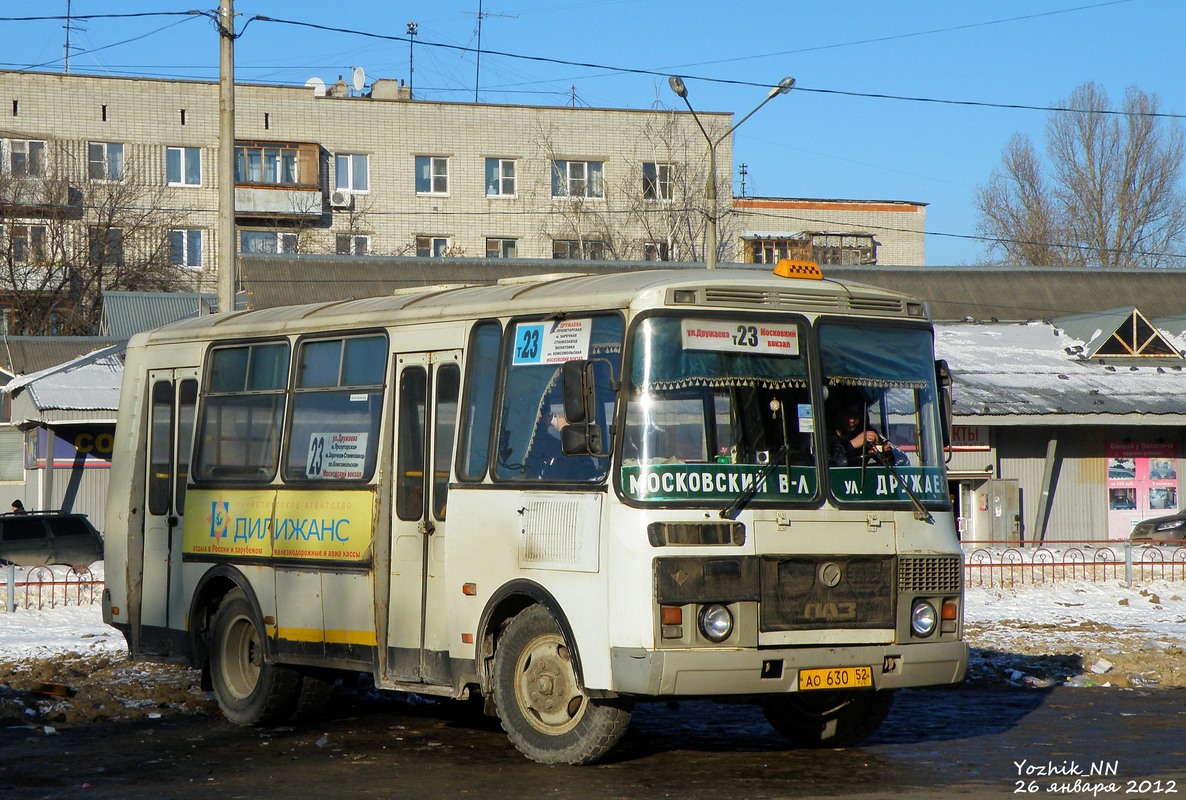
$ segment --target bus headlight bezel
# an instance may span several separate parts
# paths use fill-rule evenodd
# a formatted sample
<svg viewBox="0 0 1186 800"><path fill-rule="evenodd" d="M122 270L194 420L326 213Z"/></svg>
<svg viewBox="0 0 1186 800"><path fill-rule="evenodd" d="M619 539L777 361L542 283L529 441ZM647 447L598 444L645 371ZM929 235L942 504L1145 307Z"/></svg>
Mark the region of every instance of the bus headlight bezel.
<svg viewBox="0 0 1186 800"><path fill-rule="evenodd" d="M734 627L734 621L732 613L726 605L718 603L711 603L702 605L697 615L697 626L702 636L710 642L717 643L725 641L732 635Z"/></svg>
<svg viewBox="0 0 1186 800"><path fill-rule="evenodd" d="M919 638L925 638L934 634L938 628L939 616L933 604L925 600L919 600L914 603L911 613L910 626L912 635Z"/></svg>

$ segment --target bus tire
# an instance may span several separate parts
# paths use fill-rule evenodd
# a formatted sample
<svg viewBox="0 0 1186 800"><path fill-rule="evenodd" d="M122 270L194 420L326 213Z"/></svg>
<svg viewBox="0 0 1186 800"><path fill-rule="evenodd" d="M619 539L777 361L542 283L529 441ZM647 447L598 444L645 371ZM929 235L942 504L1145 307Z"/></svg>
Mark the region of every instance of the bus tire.
<svg viewBox="0 0 1186 800"><path fill-rule="evenodd" d="M304 721L318 718L324 715L334 689L335 678L321 671L303 670L299 673L299 687L292 711L291 721Z"/></svg>
<svg viewBox="0 0 1186 800"><path fill-rule="evenodd" d="M829 747L836 748L856 745L876 731L889 712L893 699L892 690L876 691L800 692L763 699L760 704L767 720L777 732L798 747L809 748Z"/></svg>
<svg viewBox="0 0 1186 800"><path fill-rule="evenodd" d="M226 718L237 725L246 726L273 724L287 720L293 713L300 685L300 675L291 668L267 663L264 658L264 638L251 603L240 589L228 593L219 606L213 620L213 638L210 650L211 680L216 699Z"/></svg>
<svg viewBox="0 0 1186 800"><path fill-rule="evenodd" d="M589 698L579 684L566 641L558 624L542 605L528 607L512 619L498 643L494 656L492 693L501 725L516 748L529 758L540 763L587 764L598 760L622 738L629 724L630 709Z"/></svg>

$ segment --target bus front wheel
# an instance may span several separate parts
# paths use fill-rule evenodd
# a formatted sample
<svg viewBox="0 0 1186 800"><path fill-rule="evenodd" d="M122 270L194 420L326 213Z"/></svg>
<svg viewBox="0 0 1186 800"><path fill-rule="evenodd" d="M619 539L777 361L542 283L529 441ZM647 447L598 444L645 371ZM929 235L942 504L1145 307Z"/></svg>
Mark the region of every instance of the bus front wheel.
<svg viewBox="0 0 1186 800"><path fill-rule="evenodd" d="M765 717L776 731L798 747L849 747L857 744L875 732L887 715L892 704L893 692L889 690L878 691L800 692L766 698L760 703Z"/></svg>
<svg viewBox="0 0 1186 800"><path fill-rule="evenodd" d="M580 687L571 658L571 651L558 624L543 606L532 606L513 618L497 645L494 658L492 691L501 725L516 748L530 759L542 763L585 764L594 762L610 750L624 735L630 719L630 709L589 698Z"/></svg>
<svg viewBox="0 0 1186 800"><path fill-rule="evenodd" d="M228 594L219 606L213 620L210 654L211 679L215 696L226 718L236 724L244 726L274 724L291 716L300 688L300 675L293 670L280 665L265 663L263 647L263 636L251 603L241 590L236 589Z"/></svg>

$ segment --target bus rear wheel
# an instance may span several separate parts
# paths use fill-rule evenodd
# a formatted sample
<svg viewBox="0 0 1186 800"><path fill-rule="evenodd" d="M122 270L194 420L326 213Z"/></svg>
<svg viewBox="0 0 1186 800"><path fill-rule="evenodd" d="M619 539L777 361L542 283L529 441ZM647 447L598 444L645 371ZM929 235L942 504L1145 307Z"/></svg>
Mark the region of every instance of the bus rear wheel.
<svg viewBox="0 0 1186 800"><path fill-rule="evenodd" d="M847 747L855 745L874 733L887 716L893 701L893 692L889 690L877 691L799 692L765 699L760 703L765 717L777 732L798 747Z"/></svg>
<svg viewBox="0 0 1186 800"><path fill-rule="evenodd" d="M265 662L262 631L251 603L241 590L236 589L228 594L219 606L213 620L210 654L211 681L216 698L226 718L236 724L244 726L272 724L286 720L292 715L300 687L300 675L290 668Z"/></svg>
<svg viewBox="0 0 1186 800"><path fill-rule="evenodd" d="M517 749L529 758L540 763L586 764L597 761L621 739L629 725L630 713L628 708L590 699L579 685L569 647L559 626L549 612L541 606L532 606L515 617L506 629L495 650L492 689L498 716L504 730Z"/></svg>

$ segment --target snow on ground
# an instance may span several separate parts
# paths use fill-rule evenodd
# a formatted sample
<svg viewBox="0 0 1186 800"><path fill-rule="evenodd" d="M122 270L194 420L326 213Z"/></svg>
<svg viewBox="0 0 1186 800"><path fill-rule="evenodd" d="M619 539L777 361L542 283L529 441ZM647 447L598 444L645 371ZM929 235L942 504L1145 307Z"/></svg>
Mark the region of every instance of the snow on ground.
<svg viewBox="0 0 1186 800"><path fill-rule="evenodd" d="M1166 581L1141 582L1127 587L1119 580L1097 583L1082 580L1007 587L967 587L964 634L973 650L969 673L969 681L1048 685L1052 682L1070 682L1079 685L1186 685L1186 583ZM4 583L0 569L0 661L24 661L68 653L121 657L128 652L122 635L102 622L101 604L61 606L39 610L20 608L9 614L3 605Z"/></svg>

